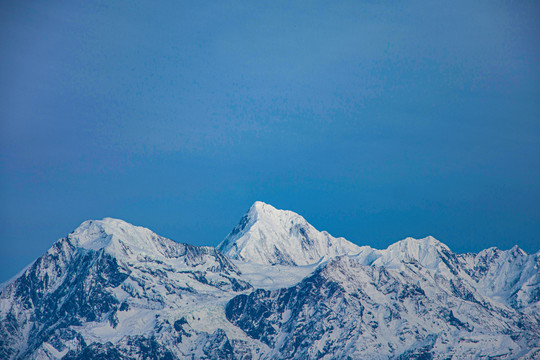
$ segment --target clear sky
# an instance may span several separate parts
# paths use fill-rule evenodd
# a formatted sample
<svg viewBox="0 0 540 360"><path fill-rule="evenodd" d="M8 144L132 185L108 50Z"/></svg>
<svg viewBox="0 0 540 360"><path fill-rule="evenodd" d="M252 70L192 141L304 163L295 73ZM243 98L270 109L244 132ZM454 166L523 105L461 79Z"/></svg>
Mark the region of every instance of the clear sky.
<svg viewBox="0 0 540 360"><path fill-rule="evenodd" d="M216 1L38 1L20 0L0 4L0 281L6 280L85 220L114 217L147 227L173 240L199 245L218 245L256 199L298 212L318 229L381 249L405 237L433 235L459 253L495 246L506 249L516 244L531 253L540 249L540 6L537 1L388 1L385 6L373 1Z"/></svg>

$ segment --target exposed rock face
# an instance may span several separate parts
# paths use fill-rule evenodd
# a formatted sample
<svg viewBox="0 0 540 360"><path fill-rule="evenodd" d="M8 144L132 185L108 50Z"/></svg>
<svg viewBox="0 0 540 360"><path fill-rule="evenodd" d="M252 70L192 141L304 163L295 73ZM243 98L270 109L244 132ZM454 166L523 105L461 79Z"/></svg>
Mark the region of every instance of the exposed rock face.
<svg viewBox="0 0 540 360"><path fill-rule="evenodd" d="M402 262L400 267L390 268L374 265L363 265L358 258L343 256L328 262L294 287L271 291L258 289L248 294L238 295L226 304L226 315L229 321L243 329L250 337L262 341L274 350L272 359L341 359L352 358L389 359L394 358L411 359L465 358L485 357L518 358L529 352L539 352L540 341L535 334L540 330L540 316L532 311L520 311L491 300L475 289L469 281L451 273L450 269L459 268L459 263L450 264L446 276L423 267L415 262Z"/></svg>

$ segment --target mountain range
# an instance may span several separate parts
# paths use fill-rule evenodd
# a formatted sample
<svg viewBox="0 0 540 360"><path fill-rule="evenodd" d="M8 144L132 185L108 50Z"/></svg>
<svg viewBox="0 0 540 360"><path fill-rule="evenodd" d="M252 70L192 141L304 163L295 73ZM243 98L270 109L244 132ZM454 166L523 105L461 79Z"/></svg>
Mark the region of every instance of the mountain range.
<svg viewBox="0 0 540 360"><path fill-rule="evenodd" d="M49 250L14 278L0 286L0 359L540 359L540 252L528 254L516 246L508 250L489 248L477 253L457 254L431 236L421 239L406 238L382 250L357 245L314 228L300 215L257 201L217 248L183 244L161 237L148 229L110 218L86 221L71 233L55 242Z"/></svg>

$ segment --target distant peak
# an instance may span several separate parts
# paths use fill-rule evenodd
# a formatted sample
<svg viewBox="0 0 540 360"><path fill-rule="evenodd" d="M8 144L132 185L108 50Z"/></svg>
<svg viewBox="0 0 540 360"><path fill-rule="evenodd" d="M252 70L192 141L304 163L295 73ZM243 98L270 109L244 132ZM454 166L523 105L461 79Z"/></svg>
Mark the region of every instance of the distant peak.
<svg viewBox="0 0 540 360"><path fill-rule="evenodd" d="M397 242L390 246L408 247L406 246L423 247L442 247L448 249L446 245L433 237L433 236L429 235L429 236L423 238L417 239L412 237L408 237L402 240Z"/></svg>
<svg viewBox="0 0 540 360"><path fill-rule="evenodd" d="M521 249L518 245L515 245L509 250L513 253L521 255L528 255L528 253Z"/></svg>
<svg viewBox="0 0 540 360"><path fill-rule="evenodd" d="M138 228L145 229L140 227L133 225L123 220L109 217L106 217L100 220L87 220L82 223L71 233L75 235L84 234L94 231L98 230L97 231L101 230L108 233L113 233L117 231L121 231L127 228Z"/></svg>
<svg viewBox="0 0 540 360"><path fill-rule="evenodd" d="M256 201L251 207L246 215L258 215L266 217L270 217L286 219L294 219L305 222L305 219L300 215L292 211L288 210L279 209L267 203L260 201Z"/></svg>
<svg viewBox="0 0 540 360"><path fill-rule="evenodd" d="M251 209L261 209L265 207L266 206L270 206L270 207L272 206L268 204L261 201L255 201L251 207Z"/></svg>
<svg viewBox="0 0 540 360"><path fill-rule="evenodd" d="M269 204L265 203L261 201L257 201L253 203L248 212L249 215L266 214L273 214L283 212L289 212L285 210L280 210L276 208Z"/></svg>
<svg viewBox="0 0 540 360"><path fill-rule="evenodd" d="M385 266L394 265L400 266L401 262L407 262L414 261L419 263L428 268L438 268L441 262L445 263L444 259L452 254L451 250L444 244L431 236L427 236L427 237L419 239L408 237L391 245L385 250L380 251L382 256L377 260L376 264Z"/></svg>
<svg viewBox="0 0 540 360"><path fill-rule="evenodd" d="M273 210L277 210L270 205L260 201L255 201L248 211L247 215L254 216L255 216L266 211Z"/></svg>
<svg viewBox="0 0 540 360"><path fill-rule="evenodd" d="M109 217L105 217L104 219L98 220L93 219L85 221L78 226L72 233L87 231L89 228L93 227L108 228L121 226L129 226L133 227L134 225L130 224L123 220Z"/></svg>
<svg viewBox="0 0 540 360"><path fill-rule="evenodd" d="M345 254L355 254L359 252L359 247L342 238L335 238L326 232L320 232L312 226L301 216L294 212L287 210L280 210L270 205L260 201L256 201L242 218L238 224L217 248L231 258L251 262L266 264L297 265L306 265L315 263L323 257L333 257Z"/></svg>
<svg viewBox="0 0 540 360"><path fill-rule="evenodd" d="M107 247L112 243L114 239L120 239L125 242L134 244L142 248L146 248L151 247L152 239L159 237L149 229L139 226L133 225L123 220L107 217L100 220L89 220L85 221L70 234L69 237L75 246L95 250Z"/></svg>

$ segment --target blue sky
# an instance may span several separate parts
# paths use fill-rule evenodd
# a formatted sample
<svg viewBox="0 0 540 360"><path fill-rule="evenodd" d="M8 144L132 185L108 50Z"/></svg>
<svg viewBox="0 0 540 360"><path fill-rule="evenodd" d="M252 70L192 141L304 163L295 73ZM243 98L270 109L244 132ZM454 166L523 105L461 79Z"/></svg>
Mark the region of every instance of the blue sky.
<svg viewBox="0 0 540 360"><path fill-rule="evenodd" d="M421 237L431 234L459 253L495 246L505 249L517 244L531 253L539 250L540 214L540 8L536 1L394 1L383 5L369 1L318 2L314 1L201 2L73 1L21 1L1 4L0 39L0 185L0 282L10 277L85 220L112 216L147 227L174 240L199 245L217 245L256 199L300 213L317 228L359 243L381 248L407 236Z"/></svg>

